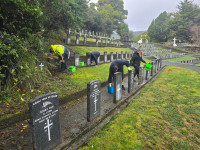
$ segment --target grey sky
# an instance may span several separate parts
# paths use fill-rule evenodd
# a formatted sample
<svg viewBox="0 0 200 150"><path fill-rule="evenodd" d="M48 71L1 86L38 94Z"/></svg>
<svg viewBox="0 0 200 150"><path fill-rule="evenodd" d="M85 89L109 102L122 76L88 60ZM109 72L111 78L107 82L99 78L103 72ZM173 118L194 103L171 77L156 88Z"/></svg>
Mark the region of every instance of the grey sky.
<svg viewBox="0 0 200 150"><path fill-rule="evenodd" d="M124 6L127 11L128 9L128 15L127 20L124 21L128 24L130 30L137 31L142 31L147 30L153 19L157 18L159 14L165 11L169 13L170 12L177 12L177 6L182 0L124 0ZM194 3L199 5L200 7L200 0L194 0ZM92 0L90 1L96 3L99 1L97 0Z"/></svg>

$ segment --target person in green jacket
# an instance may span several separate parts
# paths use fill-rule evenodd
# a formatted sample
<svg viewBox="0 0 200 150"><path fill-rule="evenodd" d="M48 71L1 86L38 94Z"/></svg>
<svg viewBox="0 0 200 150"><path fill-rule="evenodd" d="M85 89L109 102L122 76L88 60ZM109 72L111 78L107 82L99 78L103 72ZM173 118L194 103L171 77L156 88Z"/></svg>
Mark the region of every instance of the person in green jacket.
<svg viewBox="0 0 200 150"><path fill-rule="evenodd" d="M50 51L51 53L55 52L53 53L58 56L58 60L61 65L61 70L59 71L63 72L67 72L67 59L71 58L70 57L70 52L68 48L62 45L51 45Z"/></svg>

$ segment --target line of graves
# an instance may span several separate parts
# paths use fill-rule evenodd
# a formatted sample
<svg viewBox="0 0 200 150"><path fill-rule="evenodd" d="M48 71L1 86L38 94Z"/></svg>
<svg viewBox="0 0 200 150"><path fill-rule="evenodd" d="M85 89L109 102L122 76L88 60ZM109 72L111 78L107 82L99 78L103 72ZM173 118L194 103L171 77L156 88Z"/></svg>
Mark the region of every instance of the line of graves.
<svg viewBox="0 0 200 150"><path fill-rule="evenodd" d="M124 60L131 59L131 58L133 54L134 53L128 52L126 50L125 54L122 50L121 53L117 52L115 54L112 52L111 51L109 55L105 50L104 55L100 55L100 57L98 57L97 61L98 63L102 62L104 63L111 62L115 60ZM75 53L74 55L75 56L71 58L74 63L73 65L76 66L80 66L80 63L81 61L86 62L87 67L88 66L92 65L90 64L91 60L90 62L90 57L87 57L87 55L85 56L80 56L79 53Z"/></svg>
<svg viewBox="0 0 200 150"><path fill-rule="evenodd" d="M95 34L94 30L93 32L85 30L82 30L84 29L78 31L78 33L75 29L73 33L71 30L71 28L69 28L67 32L67 39L64 39L64 43L68 44L69 45L81 45L94 46L98 47L99 46L104 47L102 46L108 47L106 46L113 47L119 47L123 46L120 41L121 40L115 40L114 38L108 37L108 35L98 32ZM92 42L88 40L88 38L95 39L95 42ZM80 37L83 37L83 41L80 41ZM74 36L75 36L75 39L71 37Z"/></svg>
<svg viewBox="0 0 200 150"><path fill-rule="evenodd" d="M197 59L189 60L180 61L180 63L187 64L194 64L200 62L200 58L195 58Z"/></svg>
<svg viewBox="0 0 200 150"><path fill-rule="evenodd" d="M149 81L153 78L158 71L162 68L162 59L154 59L152 62L153 66L150 71L145 70L143 65L140 69L139 77L137 85L134 79L134 69L129 71L128 72L127 84L128 88L127 92L123 93L121 87L122 77L122 73L118 72L114 74L114 94L108 94L107 91L103 90L101 86L101 81L97 79L92 81L87 84L87 106L85 109L84 104L77 109L81 110L81 113L75 111L74 113L70 114L66 112L67 115L60 115L58 96L58 94L54 92L43 95L30 100L29 104L31 125L32 125L32 131L33 145L34 149L39 150L48 150L60 145L67 139L69 140L65 144L65 146L73 141L75 137L70 135L67 135L70 137L66 137L63 132L67 128L66 125L67 123L62 120L66 120L74 115L77 118L74 121L77 126L73 126L74 129L78 128L80 131L79 126L81 123L83 127L84 126L78 134L80 135L87 130L94 124L96 120L103 118L109 111L104 111L104 107L110 108L110 110L115 108L123 101L125 101L124 96L127 97L133 94L137 89L141 88L143 84ZM78 124L77 124L76 120L81 120L84 115L86 119ZM105 99L109 99L109 103L105 101ZM103 93L107 95L102 96ZM69 123L72 125L72 122ZM86 114L85 111L86 108ZM68 111L64 110L63 111Z"/></svg>

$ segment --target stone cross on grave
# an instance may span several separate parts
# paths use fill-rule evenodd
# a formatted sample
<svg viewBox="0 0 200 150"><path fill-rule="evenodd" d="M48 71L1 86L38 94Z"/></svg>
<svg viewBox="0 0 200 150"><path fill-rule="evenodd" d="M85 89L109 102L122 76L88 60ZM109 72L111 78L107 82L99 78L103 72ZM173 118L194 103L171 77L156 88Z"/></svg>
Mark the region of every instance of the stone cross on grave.
<svg viewBox="0 0 200 150"><path fill-rule="evenodd" d="M48 141L51 141L50 131L50 127L54 124L53 123L49 123L49 119L47 119L47 123L45 123L46 127L45 125L44 129L47 129L48 135Z"/></svg>
<svg viewBox="0 0 200 150"><path fill-rule="evenodd" d="M178 46L176 44L176 40L178 39L174 38L174 40L173 38L174 42L173 46Z"/></svg>
<svg viewBox="0 0 200 150"><path fill-rule="evenodd" d="M44 66L42 63L39 65L41 68L42 71Z"/></svg>

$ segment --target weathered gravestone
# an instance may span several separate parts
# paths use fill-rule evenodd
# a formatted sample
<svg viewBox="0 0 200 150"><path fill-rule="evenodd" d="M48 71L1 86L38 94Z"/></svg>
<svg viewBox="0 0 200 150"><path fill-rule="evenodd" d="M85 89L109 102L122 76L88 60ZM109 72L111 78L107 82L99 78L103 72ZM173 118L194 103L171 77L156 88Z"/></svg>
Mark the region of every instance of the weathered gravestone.
<svg viewBox="0 0 200 150"><path fill-rule="evenodd" d="M128 93L131 93L133 91L134 87L134 70L129 70L128 73Z"/></svg>
<svg viewBox="0 0 200 150"><path fill-rule="evenodd" d="M52 92L35 98L35 99L30 100L29 104L30 114L30 118L32 126L33 139L34 149L39 150L48 150L53 148L59 144L61 143L60 123L59 114L59 107L58 96L56 92Z"/></svg>
<svg viewBox="0 0 200 150"><path fill-rule="evenodd" d="M113 52L110 52L110 60L112 63L113 59Z"/></svg>
<svg viewBox="0 0 200 150"><path fill-rule="evenodd" d="M121 72L118 72L114 73L114 88L113 101L115 104L120 100L122 99L122 89L121 85L122 81L122 73Z"/></svg>
<svg viewBox="0 0 200 150"><path fill-rule="evenodd" d="M127 60L128 59L127 52L126 50L125 55L125 59Z"/></svg>
<svg viewBox="0 0 200 150"><path fill-rule="evenodd" d="M139 76L138 85L143 84L144 74L144 66L140 66L139 69Z"/></svg>
<svg viewBox="0 0 200 150"><path fill-rule="evenodd" d="M84 39L83 44L86 45L87 43L87 34L85 32L84 36ZM86 31L87 33L87 30Z"/></svg>
<svg viewBox="0 0 200 150"><path fill-rule="evenodd" d="M76 37L76 45L79 45L79 34L77 34Z"/></svg>
<svg viewBox="0 0 200 150"><path fill-rule="evenodd" d="M79 53L75 53L75 66L79 66L80 65L79 58Z"/></svg>
<svg viewBox="0 0 200 150"><path fill-rule="evenodd" d="M104 52L104 63L108 62L107 61L107 52Z"/></svg>
<svg viewBox="0 0 200 150"><path fill-rule="evenodd" d="M123 51L121 51L121 60L123 60Z"/></svg>
<svg viewBox="0 0 200 150"><path fill-rule="evenodd" d="M69 28L67 36L67 44L71 44L71 28Z"/></svg>
<svg viewBox="0 0 200 150"><path fill-rule="evenodd" d="M96 45L98 48L98 38L96 38Z"/></svg>
<svg viewBox="0 0 200 150"><path fill-rule="evenodd" d="M120 59L119 58L119 54L120 53L116 52L116 60Z"/></svg>
<svg viewBox="0 0 200 150"><path fill-rule="evenodd" d="M91 121L100 115L100 109L101 107L100 108L101 101L100 103L101 99L101 91L100 93L101 87L101 81L99 80L94 80L90 82L87 85L87 120L90 121Z"/></svg>
<svg viewBox="0 0 200 150"><path fill-rule="evenodd" d="M91 60L90 56L87 55L87 54L86 52L87 61L87 66L89 66L91 64Z"/></svg>

